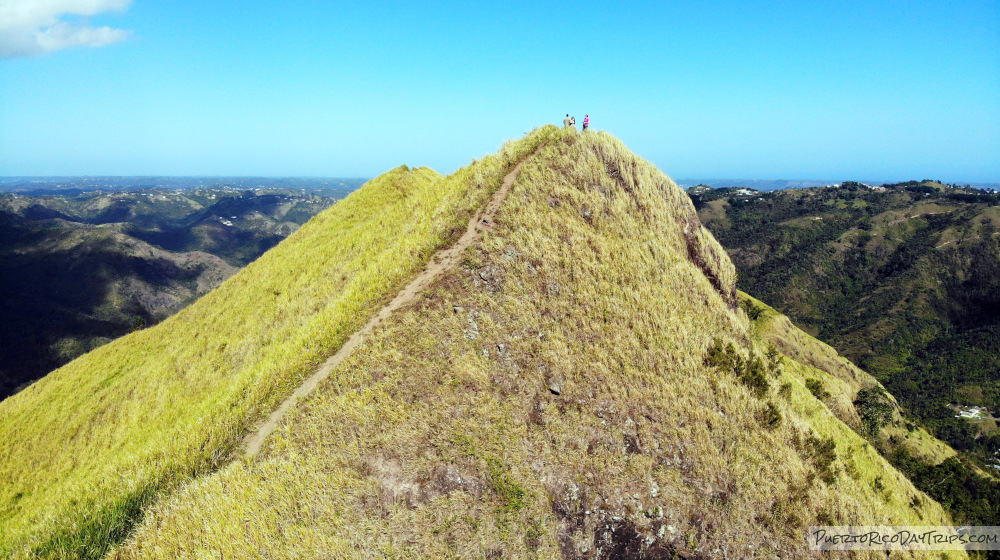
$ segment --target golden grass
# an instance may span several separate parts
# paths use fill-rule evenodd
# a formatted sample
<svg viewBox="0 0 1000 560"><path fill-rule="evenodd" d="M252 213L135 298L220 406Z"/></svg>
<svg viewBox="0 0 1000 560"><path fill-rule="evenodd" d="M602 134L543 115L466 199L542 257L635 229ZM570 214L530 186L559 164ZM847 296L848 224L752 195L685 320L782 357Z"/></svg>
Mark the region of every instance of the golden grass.
<svg viewBox="0 0 1000 560"><path fill-rule="evenodd" d="M509 169L555 131L547 126L446 178L427 168L397 168L372 181L322 214L205 297L157 326L126 336L72 362L0 404L0 557L94 557L125 536L143 507L189 478L224 465L248 428L264 415L427 263L433 252L458 236L475 209L484 203Z"/></svg>
<svg viewBox="0 0 1000 560"><path fill-rule="evenodd" d="M743 360L761 356L760 343L744 313L734 308L734 270L720 247L698 224L690 200L668 178L605 133L562 131L525 164L497 219L497 227L467 251L464 267L445 273L418 302L391 316L311 395L290 412L255 459L238 461L192 482L151 509L134 537L108 555L113 558L556 558L609 553L616 546L661 553L695 551L711 557L804 557L804 527L813 524L948 524L941 507L918 492L804 387L797 369L815 367L785 359L780 371L768 370L769 391L760 399L731 373L705 364L706 351L716 340L733 345ZM822 438L833 438L836 447L827 465L817 448ZM768 422L768 403L781 414L778 423Z"/></svg>

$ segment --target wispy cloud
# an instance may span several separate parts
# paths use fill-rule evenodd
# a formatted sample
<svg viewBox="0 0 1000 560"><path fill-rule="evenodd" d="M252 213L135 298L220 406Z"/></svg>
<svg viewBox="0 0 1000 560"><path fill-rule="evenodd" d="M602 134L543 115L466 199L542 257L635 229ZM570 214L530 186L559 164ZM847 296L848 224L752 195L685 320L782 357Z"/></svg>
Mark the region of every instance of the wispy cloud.
<svg viewBox="0 0 1000 560"><path fill-rule="evenodd" d="M71 47L85 46L96 47L122 41L130 35L132 31L102 27L91 27L85 23L75 25L63 19L68 16L86 17L109 11L120 11L127 8L132 0L0 0L0 59L40 55Z"/></svg>

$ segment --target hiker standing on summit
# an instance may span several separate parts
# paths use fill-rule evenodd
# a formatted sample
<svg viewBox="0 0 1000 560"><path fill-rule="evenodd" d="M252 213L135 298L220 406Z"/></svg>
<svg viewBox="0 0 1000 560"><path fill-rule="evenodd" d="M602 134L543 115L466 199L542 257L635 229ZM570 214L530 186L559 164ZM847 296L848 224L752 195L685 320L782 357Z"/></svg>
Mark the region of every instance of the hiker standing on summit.
<svg viewBox="0 0 1000 560"><path fill-rule="evenodd" d="M566 116L563 121L564 128L567 128L571 126L571 119L568 113Z"/></svg>
<svg viewBox="0 0 1000 560"><path fill-rule="evenodd" d="M589 115L585 114L585 117L583 121L583 130L585 131L588 129L589 125Z"/></svg>

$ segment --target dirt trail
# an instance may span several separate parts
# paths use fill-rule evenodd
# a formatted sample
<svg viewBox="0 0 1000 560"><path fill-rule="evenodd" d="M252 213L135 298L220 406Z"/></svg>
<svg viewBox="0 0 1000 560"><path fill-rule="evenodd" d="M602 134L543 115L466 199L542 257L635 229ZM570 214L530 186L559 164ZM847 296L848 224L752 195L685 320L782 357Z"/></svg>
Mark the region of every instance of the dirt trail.
<svg viewBox="0 0 1000 560"><path fill-rule="evenodd" d="M243 447L245 456L252 457L258 453L263 442L277 426L282 418L295 402L310 394L372 331L374 327L396 310L415 300L416 296L445 270L458 264L462 252L481 237L482 230L492 230L494 216L505 199L513 184L521 167L534 153L518 163L504 178L502 185L485 206L479 209L469 222L466 230L456 243L432 256L426 269L407 285L362 328L352 334L338 351L324 362L313 375L303 381L295 391L279 405L262 425L244 439Z"/></svg>

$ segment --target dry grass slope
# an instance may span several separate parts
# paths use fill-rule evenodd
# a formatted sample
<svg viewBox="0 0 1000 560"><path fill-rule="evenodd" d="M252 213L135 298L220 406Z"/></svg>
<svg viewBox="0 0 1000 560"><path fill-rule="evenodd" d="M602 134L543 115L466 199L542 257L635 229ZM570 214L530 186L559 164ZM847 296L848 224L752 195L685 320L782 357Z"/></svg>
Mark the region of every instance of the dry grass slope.
<svg viewBox="0 0 1000 560"><path fill-rule="evenodd" d="M795 327L789 319L761 301L741 292L738 296L744 308L749 309L754 317L752 323L755 336L762 344L773 347L786 358L785 371L800 385L804 387L808 379L818 380L830 395L821 401L841 421L860 433L864 431L862 422L853 403L859 391L864 388L882 386L875 378L838 354L835 349ZM925 459L931 464L937 464L957 453L946 443L934 437L923 428L914 426L910 431L904 427L905 423L898 410L894 410L892 422L881 428L879 439L896 441L914 455Z"/></svg>
<svg viewBox="0 0 1000 560"><path fill-rule="evenodd" d="M383 175L309 222L292 236L199 301L155 327L126 336L68 364L21 393L0 403L0 557L100 557L112 543L124 538L145 506L190 478L224 465L248 428L278 402L427 263L433 252L455 238L473 213L499 185L504 174L555 130L551 127L538 130L445 179L431 169L398 168Z"/></svg>
<svg viewBox="0 0 1000 560"><path fill-rule="evenodd" d="M108 555L113 558L540 558L805 557L803 528L811 524L947 524L940 506L920 494L787 370L794 362L763 351L764 344L736 303L733 267L711 235L701 229L689 199L667 177L605 133L562 131L525 164L491 231L467 251L463 267L445 273L418 302L388 318L313 394L288 415L255 459L238 461L196 480L153 507L133 537Z"/></svg>

